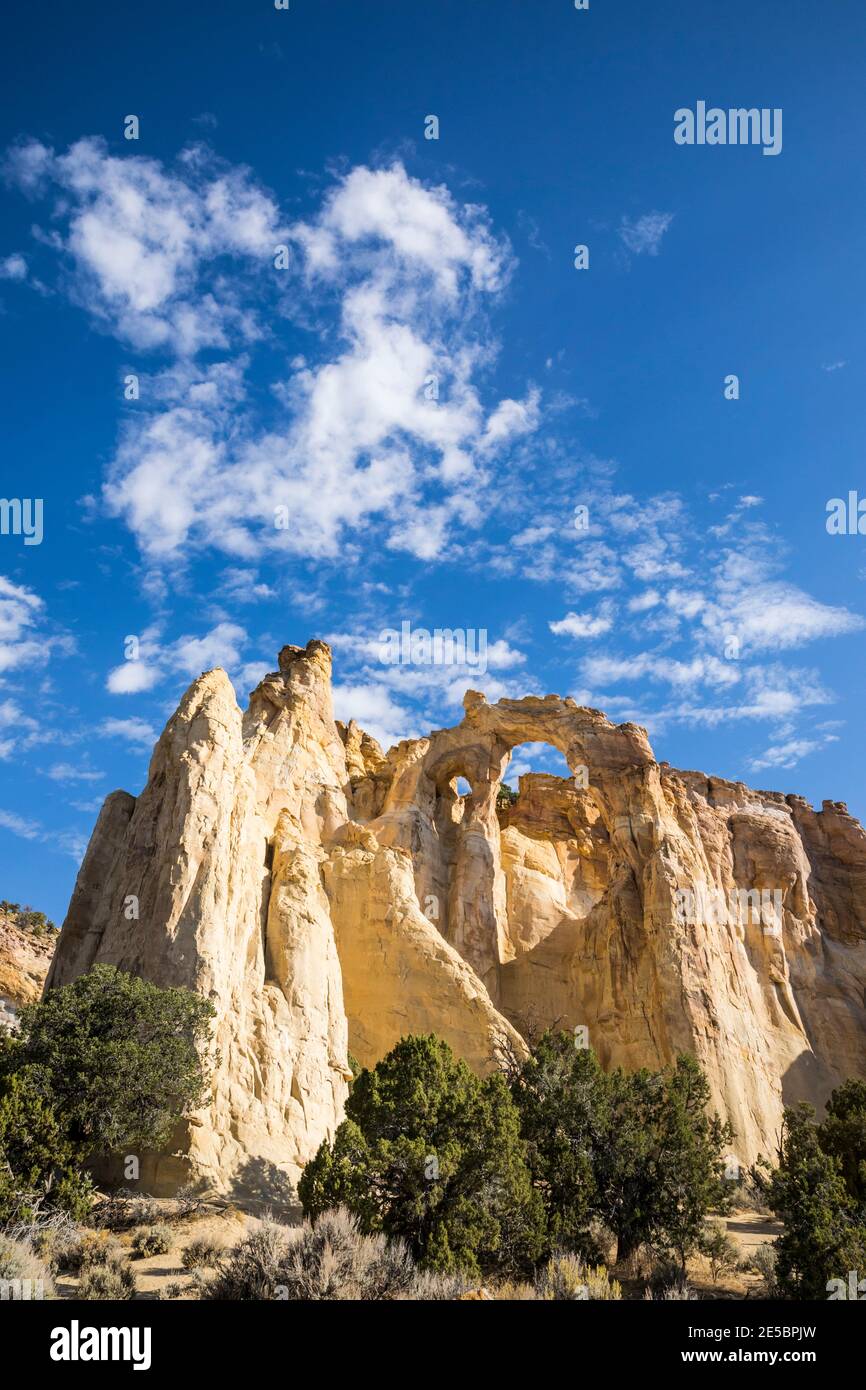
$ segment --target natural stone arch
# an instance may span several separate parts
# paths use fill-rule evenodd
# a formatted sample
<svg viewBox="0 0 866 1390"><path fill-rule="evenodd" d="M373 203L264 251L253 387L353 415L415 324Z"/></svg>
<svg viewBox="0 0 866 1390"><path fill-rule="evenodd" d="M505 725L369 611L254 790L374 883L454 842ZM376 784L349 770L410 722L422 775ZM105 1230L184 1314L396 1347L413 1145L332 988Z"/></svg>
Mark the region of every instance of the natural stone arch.
<svg viewBox="0 0 866 1390"><path fill-rule="evenodd" d="M395 774L375 831L381 840L408 850L414 858L419 900L439 903L439 928L477 972L495 1003L500 995L499 971L505 954L506 920L505 884L500 863L497 796L514 747L527 742L543 742L560 751L572 772L583 765L590 769L589 794L595 798L612 837L624 810L618 793L608 795L608 783L621 784L624 770L656 767L644 731L635 725L614 726L601 713L554 696L504 700L490 706L482 694L470 690L464 698L464 720L453 729L435 731L426 739L402 743L395 752ZM473 790L452 843L445 843L437 819L437 803L455 776L464 776Z"/></svg>

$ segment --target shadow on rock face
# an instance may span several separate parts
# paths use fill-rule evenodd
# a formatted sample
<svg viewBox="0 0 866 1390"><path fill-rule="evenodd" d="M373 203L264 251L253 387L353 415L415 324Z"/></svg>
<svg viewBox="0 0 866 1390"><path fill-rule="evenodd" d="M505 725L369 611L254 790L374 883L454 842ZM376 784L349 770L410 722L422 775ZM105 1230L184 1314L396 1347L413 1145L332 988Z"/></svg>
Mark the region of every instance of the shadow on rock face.
<svg viewBox="0 0 866 1390"><path fill-rule="evenodd" d="M232 1181L231 1196L245 1210L258 1214L268 1211L283 1219L301 1220L302 1211L295 1186L285 1171L277 1165L261 1157L250 1157L237 1171Z"/></svg>

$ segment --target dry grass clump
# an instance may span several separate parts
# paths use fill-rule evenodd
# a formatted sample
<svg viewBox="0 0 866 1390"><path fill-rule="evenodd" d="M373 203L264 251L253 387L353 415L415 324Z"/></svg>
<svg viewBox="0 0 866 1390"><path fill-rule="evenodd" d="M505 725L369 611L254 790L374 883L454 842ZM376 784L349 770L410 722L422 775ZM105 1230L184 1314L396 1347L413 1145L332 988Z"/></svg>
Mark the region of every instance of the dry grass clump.
<svg viewBox="0 0 866 1390"><path fill-rule="evenodd" d="M49 1264L38 1253L30 1240L17 1238L0 1233L0 1285L4 1298L19 1299L55 1299L56 1293Z"/></svg>
<svg viewBox="0 0 866 1390"><path fill-rule="evenodd" d="M88 1267L83 1273L79 1283L76 1296L81 1300L94 1301L120 1301L131 1300L138 1288L135 1275L127 1260L113 1254L102 1263Z"/></svg>
<svg viewBox="0 0 866 1390"><path fill-rule="evenodd" d="M191 1271L195 1269L217 1267L225 1252L224 1244L204 1235L192 1241L185 1247L182 1253L182 1264L184 1269Z"/></svg>
<svg viewBox="0 0 866 1390"><path fill-rule="evenodd" d="M360 1231L356 1219L343 1208L324 1213L314 1225L307 1221L297 1228L284 1228L269 1222L220 1257L214 1277L202 1285L201 1297L208 1299L261 1299L317 1301L385 1301L410 1296L418 1274L408 1249L402 1241L389 1241L384 1235L365 1235Z"/></svg>
<svg viewBox="0 0 866 1390"><path fill-rule="evenodd" d="M168 1226L163 1223L158 1223L150 1227L141 1227L134 1233L131 1243L131 1247L135 1255L139 1258L145 1258L167 1253L171 1247L172 1235Z"/></svg>

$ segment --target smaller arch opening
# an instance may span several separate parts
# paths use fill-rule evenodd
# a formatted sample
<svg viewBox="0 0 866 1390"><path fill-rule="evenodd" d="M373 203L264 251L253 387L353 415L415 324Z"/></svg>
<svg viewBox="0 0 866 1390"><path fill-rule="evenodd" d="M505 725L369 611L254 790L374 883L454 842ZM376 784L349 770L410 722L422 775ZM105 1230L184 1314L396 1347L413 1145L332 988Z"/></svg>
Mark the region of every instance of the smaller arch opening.
<svg viewBox="0 0 866 1390"><path fill-rule="evenodd" d="M545 742L529 742L517 745L511 750L511 759L502 778L502 787L506 786L514 793L519 792L519 778L529 773L543 773L563 779L572 779L572 772L562 752Z"/></svg>

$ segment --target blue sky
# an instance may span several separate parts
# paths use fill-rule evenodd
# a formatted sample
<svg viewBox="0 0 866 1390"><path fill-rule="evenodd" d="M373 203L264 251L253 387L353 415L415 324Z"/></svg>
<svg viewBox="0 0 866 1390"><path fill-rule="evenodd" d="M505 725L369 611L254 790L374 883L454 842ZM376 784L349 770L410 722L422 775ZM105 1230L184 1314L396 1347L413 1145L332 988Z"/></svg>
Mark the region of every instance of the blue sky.
<svg viewBox="0 0 866 1390"><path fill-rule="evenodd" d="M114 787L141 790L152 742L192 677L212 664L226 664L242 700L284 642L333 641L338 715L355 717L385 742L458 721L463 688L479 685L491 697L555 691L647 725L658 757L772 789L843 800L863 815L864 537L827 535L826 503L866 485L864 470L863 68L866 14L857 3L732 5L593 0L585 13L566 0L431 0L430 4L292 1L286 13L262 4L45 7L9 18L2 61L0 286L5 498L44 499L42 544L0 535L0 893L62 916L100 800ZM697 104L782 109L783 149L676 145L673 112ZM378 635L404 623L485 631L487 671L382 664ZM515 768L557 766L544 750L517 751ZM589 246L589 269L574 269L575 245ZM740 399L725 400L725 376L739 376ZM139 140L124 139L126 116L139 117ZM439 117L439 140L424 139L427 116ZM124 399L127 376L139 378L139 400Z"/></svg>

